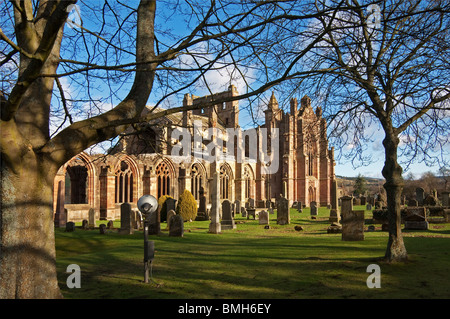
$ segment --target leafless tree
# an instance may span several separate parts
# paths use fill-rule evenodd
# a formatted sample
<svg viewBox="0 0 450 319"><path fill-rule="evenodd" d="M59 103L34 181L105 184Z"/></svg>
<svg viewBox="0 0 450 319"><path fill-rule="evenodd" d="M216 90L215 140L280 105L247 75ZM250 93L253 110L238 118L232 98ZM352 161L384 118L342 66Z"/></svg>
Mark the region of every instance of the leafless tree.
<svg viewBox="0 0 450 319"><path fill-rule="evenodd" d="M1 155L0 274L0 298L51 298L60 297L55 268L55 248L52 209L53 181L58 168L75 155L100 142L114 139L132 124L148 122L167 115L185 110L178 101L179 95L201 88L212 89L211 71L229 79L243 81L246 88L236 99L251 98L289 78L305 76L307 72L297 63L314 47L333 24L331 19L321 32L312 36L302 33L313 20L330 13L314 10L314 1L187 1L179 2L142 0L138 3L121 1L80 1L80 18L75 7L76 0L53 1L14 0L0 4L2 14L0 35L1 97L0 143ZM144 116L140 115L151 98L154 108ZM227 101L223 99L190 108L201 108ZM66 24L70 12L71 23ZM335 11L334 6L325 10Z"/></svg>
<svg viewBox="0 0 450 319"><path fill-rule="evenodd" d="M360 162L367 163L371 160L367 153L367 143L384 134L383 146L385 155L382 173L386 180L385 185L389 215L389 237L385 258L389 261L407 260L407 252L401 235L400 206L403 183L400 159L413 160L422 160L429 164L444 164L449 137L450 57L449 39L450 1L368 1L346 0L347 9L337 13L323 15L320 23L310 26L308 32L315 35L326 27L330 20L334 17L334 26L317 46L305 56L304 62L313 71L309 78L294 82L289 88L294 84L321 101L324 114L330 121L330 140L337 150L352 149L348 154ZM317 11L336 5L335 1L318 1Z"/></svg>

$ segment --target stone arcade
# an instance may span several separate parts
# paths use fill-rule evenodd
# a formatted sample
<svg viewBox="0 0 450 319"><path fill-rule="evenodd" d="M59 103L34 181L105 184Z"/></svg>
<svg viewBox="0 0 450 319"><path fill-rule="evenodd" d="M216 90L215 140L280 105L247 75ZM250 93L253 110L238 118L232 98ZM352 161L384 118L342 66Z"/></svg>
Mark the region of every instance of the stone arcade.
<svg viewBox="0 0 450 319"><path fill-rule="evenodd" d="M96 219L107 220L120 219L120 204L130 203L132 211L136 209L137 200L144 194L150 194L158 198L165 194L177 199L184 189L190 190L201 209L203 218L208 218L204 207L211 207L213 173L217 170L219 177L218 194L221 201L226 200L235 203L235 211L239 213L243 204L253 198L256 208L265 208L267 201L275 203L281 196L289 200L289 204L300 201L305 207L316 201L318 207L332 204L331 192L335 178L334 148L329 149L326 134L326 123L319 106L314 112L309 97L303 97L298 106L297 99L291 99L289 114L280 108L273 93L265 112L265 123L261 128L278 128L279 168L274 174L262 174L262 163L253 158L247 131L242 131L242 139L245 149L234 143L235 155L239 148L246 155L241 163L226 155L216 164L194 156L199 147L204 153L208 140L203 137L200 144L194 139L192 143L192 161L180 160L179 156L172 156L172 150L177 141L172 138L172 132L179 127L188 128L194 137L194 123L201 123L201 129L215 128L222 131L239 128L239 101L232 101L202 109L175 114L141 125L138 131L129 130L126 137L112 150L111 155L89 155L83 151L60 168L54 182L54 200L55 226L64 227L65 221L80 221L89 219L89 209L94 209ZM211 100L213 96L198 97L186 93L183 104L187 106ZM215 98L238 96L235 86L230 86L227 91L215 94ZM262 146L259 140L256 146L260 150Z"/></svg>

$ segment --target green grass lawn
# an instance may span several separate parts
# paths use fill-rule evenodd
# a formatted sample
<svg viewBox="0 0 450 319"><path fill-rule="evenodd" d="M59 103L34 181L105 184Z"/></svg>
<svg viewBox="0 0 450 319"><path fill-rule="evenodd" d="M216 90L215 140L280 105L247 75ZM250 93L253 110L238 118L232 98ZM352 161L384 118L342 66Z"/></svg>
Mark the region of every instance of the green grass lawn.
<svg viewBox="0 0 450 319"><path fill-rule="evenodd" d="M377 224L375 232L365 232L365 240L356 242L341 241L341 234L327 234L329 210L320 207L318 219L311 221L308 208L301 213L291 209L291 225L276 225L276 214L270 215L271 229L266 229L255 220L248 220L237 215L237 229L222 231L220 235L208 234L209 221L184 223L185 233L183 238L168 237L168 232L163 230L161 235L148 237L155 242L155 256L152 273L154 282L143 284L143 232L139 231L132 235L120 235L113 229L105 235L100 235L98 230L82 230L78 228L72 233L67 233L62 229L56 229L57 268L59 284L65 298L103 298L196 299L217 298L228 299L357 298L450 298L450 224L430 224L429 231L404 231L404 238L409 257L408 263L389 264L379 261L386 249L388 236ZM69 264L78 264L81 269L81 288L69 289L66 284L67 274L66 269ZM368 289L366 282L369 275L366 271L369 264L378 264L381 269L381 288ZM366 212L366 230L372 214ZM294 231L294 225L302 225L303 231ZM115 221L115 228L121 224ZM162 230L167 224L161 223Z"/></svg>

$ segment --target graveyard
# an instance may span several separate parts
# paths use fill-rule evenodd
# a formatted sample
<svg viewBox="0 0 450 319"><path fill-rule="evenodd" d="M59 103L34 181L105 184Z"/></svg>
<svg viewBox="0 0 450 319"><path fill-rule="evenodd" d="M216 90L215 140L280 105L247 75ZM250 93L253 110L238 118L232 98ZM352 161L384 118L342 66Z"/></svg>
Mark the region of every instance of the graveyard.
<svg viewBox="0 0 450 319"><path fill-rule="evenodd" d="M182 236L170 236L166 221L161 222L159 234L149 235L149 240L154 242L155 249L150 282L144 283L143 247L145 238L141 228L128 233L118 231L123 228L119 219L104 226L108 221L98 220L91 226L77 222L73 231L68 232L63 228L55 228L57 269L59 286L66 299L106 299L110 298L131 299L338 299L369 298L445 299L450 297L450 280L448 274L450 267L449 245L450 241L450 224L446 222L434 222L430 219L426 229L402 229L409 260L405 263L386 263L382 261L389 236L380 219L383 212L374 212L375 208L354 204L353 211L358 217L364 231L357 233L358 240L345 240L341 231L330 231L330 208L318 206L312 214L310 207L304 207L300 213L296 208L289 208L289 218L277 223L277 211L261 213L261 209L251 216L236 213L231 227L222 228L218 234L210 232L210 220L184 221ZM69 289L65 283L69 275L66 270L70 264L79 265L81 270L81 287ZM372 264L379 265L381 272L381 288L368 288L367 281L371 273L366 268Z"/></svg>

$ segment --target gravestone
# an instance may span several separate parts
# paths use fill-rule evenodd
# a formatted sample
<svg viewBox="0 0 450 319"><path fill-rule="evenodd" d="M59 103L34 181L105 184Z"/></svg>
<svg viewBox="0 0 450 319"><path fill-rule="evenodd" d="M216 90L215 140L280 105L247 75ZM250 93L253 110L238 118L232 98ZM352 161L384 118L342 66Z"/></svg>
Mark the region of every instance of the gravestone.
<svg viewBox="0 0 450 319"><path fill-rule="evenodd" d="M114 227L114 221L113 220L109 220L107 224L107 228L109 229L113 229Z"/></svg>
<svg viewBox="0 0 450 319"><path fill-rule="evenodd" d="M424 198L423 203L424 206L436 206L437 204L437 198L433 195L429 194L431 195L428 195Z"/></svg>
<svg viewBox="0 0 450 319"><path fill-rule="evenodd" d="M297 207L296 208L299 213L302 213L302 202L300 201L297 202Z"/></svg>
<svg viewBox="0 0 450 319"><path fill-rule="evenodd" d="M211 220L209 227L209 233L217 234L221 232L220 213L220 185L219 172L215 171L213 175L213 179L211 185L211 192L210 192L212 200L212 204L210 212Z"/></svg>
<svg viewBox="0 0 450 319"><path fill-rule="evenodd" d="M206 198L203 187L201 187L199 193L200 194L199 201L199 206L196 218L195 220L198 221L204 221L209 219L208 211L207 209Z"/></svg>
<svg viewBox="0 0 450 319"><path fill-rule="evenodd" d="M124 203L120 205L121 226L119 230L119 234L133 234L132 217L131 218L132 213L131 206L129 203Z"/></svg>
<svg viewBox="0 0 450 319"><path fill-rule="evenodd" d="M360 199L360 205L366 205L366 197L365 196L361 196Z"/></svg>
<svg viewBox="0 0 450 319"><path fill-rule="evenodd" d="M89 228L95 228L95 212L94 208L90 208L88 214L88 219L89 223L88 224Z"/></svg>
<svg viewBox="0 0 450 319"><path fill-rule="evenodd" d="M364 240L364 210L352 211L343 211L342 218L342 241L359 241Z"/></svg>
<svg viewBox="0 0 450 319"><path fill-rule="evenodd" d="M176 237L183 237L184 233L184 223L183 219L181 215L175 215L177 214L173 215L172 215L169 220L170 224L169 232L169 236Z"/></svg>
<svg viewBox="0 0 450 319"><path fill-rule="evenodd" d="M165 202L166 208L167 213L168 211L173 210L175 211L176 209L176 201L178 201L172 198L167 198Z"/></svg>
<svg viewBox="0 0 450 319"><path fill-rule="evenodd" d="M241 215L242 217L246 217L247 216L247 212L245 207L241 207Z"/></svg>
<svg viewBox="0 0 450 319"><path fill-rule="evenodd" d="M335 223L339 222L340 218L340 214L338 204L338 198L337 194L338 190L338 185L336 180L334 180L332 185L331 192L331 207L329 219L329 222Z"/></svg>
<svg viewBox="0 0 450 319"><path fill-rule="evenodd" d="M367 205L366 203L366 210L370 210L368 211L372 210L372 206L369 202Z"/></svg>
<svg viewBox="0 0 450 319"><path fill-rule="evenodd" d="M265 202L265 208L271 208L272 206L272 204L270 200L268 198Z"/></svg>
<svg viewBox="0 0 450 319"><path fill-rule="evenodd" d="M336 233L342 233L342 225L336 222L332 222L332 223L327 229L327 233L335 234Z"/></svg>
<svg viewBox="0 0 450 319"><path fill-rule="evenodd" d="M256 209L254 208L248 208L247 210L246 208L247 218L247 219L251 219L250 218L251 215L255 221L256 219Z"/></svg>
<svg viewBox="0 0 450 319"><path fill-rule="evenodd" d="M85 230L89 229L89 225L88 220L82 220L82 224L81 228L84 230Z"/></svg>
<svg viewBox="0 0 450 319"><path fill-rule="evenodd" d="M416 188L416 199L418 203L418 206L423 206L424 196L424 189L419 187L420 188Z"/></svg>
<svg viewBox="0 0 450 319"><path fill-rule="evenodd" d="M313 216L317 216L318 214L317 203L314 201L313 200L310 204L310 215Z"/></svg>
<svg viewBox="0 0 450 319"><path fill-rule="evenodd" d="M267 210L269 214L274 214L274 210L271 206L270 208L267 209L269 210Z"/></svg>
<svg viewBox="0 0 450 319"><path fill-rule="evenodd" d="M255 200L253 198L249 198L248 201L250 209L251 208L255 208Z"/></svg>
<svg viewBox="0 0 450 319"><path fill-rule="evenodd" d="M352 196L343 196L345 197L341 197L341 220L346 212L350 212L353 211L353 200Z"/></svg>
<svg viewBox="0 0 450 319"><path fill-rule="evenodd" d="M283 197L282 197L278 200L277 205L277 224L282 225L290 224L290 222L289 201Z"/></svg>
<svg viewBox="0 0 450 319"><path fill-rule="evenodd" d="M234 203L235 205L235 212L236 214L240 214L242 212L241 208L241 204L240 200L236 199Z"/></svg>
<svg viewBox="0 0 450 319"><path fill-rule="evenodd" d="M446 207L450 205L449 196L449 192L442 192L442 206Z"/></svg>
<svg viewBox="0 0 450 319"><path fill-rule="evenodd" d="M174 210L169 210L167 213L167 228L170 232L171 221L171 217L177 214L176 213Z"/></svg>
<svg viewBox="0 0 450 319"><path fill-rule="evenodd" d="M413 199L410 199L408 202L408 207L417 207L418 205L418 204L417 200Z"/></svg>
<svg viewBox="0 0 450 319"><path fill-rule="evenodd" d="M269 215L267 211L263 210L264 211L259 212L259 224L262 225L268 225L269 223Z"/></svg>
<svg viewBox="0 0 450 319"><path fill-rule="evenodd" d="M427 230L429 225L428 225L425 207L416 207L412 208L407 208L406 213L406 217L404 218L405 230Z"/></svg>
<svg viewBox="0 0 450 319"><path fill-rule="evenodd" d="M66 225L65 231L67 232L71 232L75 231L75 223L73 222L67 222Z"/></svg>
<svg viewBox="0 0 450 319"><path fill-rule="evenodd" d="M104 224L100 224L99 227L99 231L101 235L102 233L102 235L106 233L106 225Z"/></svg>
<svg viewBox="0 0 450 319"><path fill-rule="evenodd" d="M231 209L231 202L228 200L224 200L222 203L222 217L221 226L222 230L235 229L236 227L232 214Z"/></svg>

